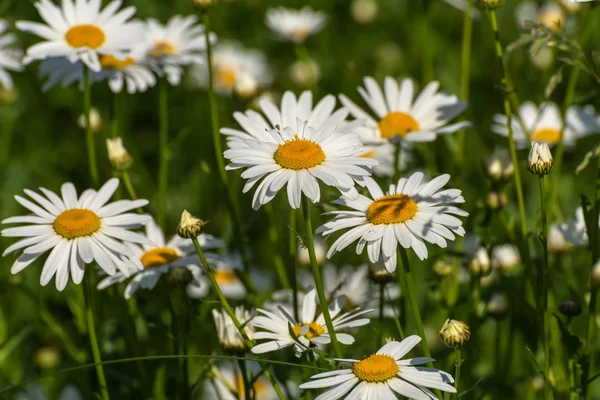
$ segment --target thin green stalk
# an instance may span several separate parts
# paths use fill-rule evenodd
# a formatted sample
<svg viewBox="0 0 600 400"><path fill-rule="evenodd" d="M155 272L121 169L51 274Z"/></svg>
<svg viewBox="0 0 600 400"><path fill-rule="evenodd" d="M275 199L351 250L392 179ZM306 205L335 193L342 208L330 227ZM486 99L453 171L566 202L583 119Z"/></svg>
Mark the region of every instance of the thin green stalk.
<svg viewBox="0 0 600 400"><path fill-rule="evenodd" d="M96 372L100 389L101 400L109 400L110 398L107 383L103 369L101 355L96 332L94 314L94 285L92 273L88 272L84 277L83 289L84 293L85 312L88 331L94 364L96 364Z"/></svg>
<svg viewBox="0 0 600 400"><path fill-rule="evenodd" d="M520 171L518 167L519 163L517 156L512 125L510 122L512 118L510 95L514 90L509 80L504 63L504 57L495 10L489 9L488 11L494 36L495 50L496 56L502 72L502 82L504 93L504 109L507 123L509 146L512 161L514 166L514 179L517 195L519 213L522 239L526 241L527 235L527 225L521 180ZM528 249L527 245L523 246Z"/></svg>
<svg viewBox="0 0 600 400"><path fill-rule="evenodd" d="M383 322L385 295L384 297L385 291L385 284L381 283L380 285L379 283L379 293L380 297L379 308L379 318L380 322Z"/></svg>
<svg viewBox="0 0 600 400"><path fill-rule="evenodd" d="M120 109L121 108L120 101L120 93L113 93L113 105L111 125L111 137L114 138L119 137L120 127L120 118L119 118L121 114Z"/></svg>
<svg viewBox="0 0 600 400"><path fill-rule="evenodd" d="M542 279L542 288L541 293L542 297L541 302L543 308L544 348L544 374L546 378L546 381L544 385L544 398L549 400L550 388L549 374L550 368L550 321L550 314L548 308L548 272L549 267L548 258L547 215L544 182L544 176L539 176L539 183L542 220L542 237L544 252L544 263L540 272L540 275Z"/></svg>
<svg viewBox="0 0 600 400"><path fill-rule="evenodd" d="M84 77L84 112L86 124L86 142L89 171L93 186L96 186L99 182L96 157L95 140L90 117L91 107L91 91L90 72L89 68L85 68Z"/></svg>
<svg viewBox="0 0 600 400"><path fill-rule="evenodd" d="M268 235L273 251L273 261L280 283L284 289L291 289L290 281L288 277L289 269L286 272L286 269L284 261L280 251L278 251L279 247L281 244L276 222L276 218L277 214L275 212L272 204L267 204L265 207L270 217L270 222L268 230Z"/></svg>
<svg viewBox="0 0 600 400"><path fill-rule="evenodd" d="M395 147L394 156L394 172L392 184L396 184L400 178L401 171L400 167L401 157L401 148L402 146L400 141L399 140Z"/></svg>
<svg viewBox="0 0 600 400"><path fill-rule="evenodd" d="M245 360L237 360L238 365L242 376L242 380L244 388L243 387L244 393L244 399L250 400L252 398L250 395L251 384L248 378L248 372L246 367Z"/></svg>
<svg viewBox="0 0 600 400"><path fill-rule="evenodd" d="M409 262L408 255L406 249L399 245L397 247L398 259L401 259L403 267L402 271L398 271L398 273L403 282L402 289L404 289L404 295L408 300L417 328L418 335L422 338L421 345L425 357L431 357L431 355L425 334L424 329L415 294L414 287L414 283ZM430 368L433 364L431 363L427 363Z"/></svg>
<svg viewBox="0 0 600 400"><path fill-rule="evenodd" d="M457 391L453 396L454 400L458 399L460 391L459 388L461 373L461 367L463 363L462 355L461 353L461 349L459 348L455 348L455 378L454 387L455 387Z"/></svg>
<svg viewBox="0 0 600 400"><path fill-rule="evenodd" d="M228 301L223 294L215 278L197 238L192 238L195 248L213 288L215 291L223 307L235 325L249 350L254 346L254 345L247 335L244 328L236 316ZM281 389L271 373L264 365L261 360L260 365L265 375L270 382L277 394L280 400L285 400L285 397Z"/></svg>
<svg viewBox="0 0 600 400"><path fill-rule="evenodd" d="M157 206L157 224L165 231L165 219L168 182L168 159L169 155L168 144L168 129L169 125L168 106L168 83L165 79L161 79L159 83L159 160L158 183Z"/></svg>
<svg viewBox="0 0 600 400"><path fill-rule="evenodd" d="M298 298L297 267L297 248L296 225L296 210L290 207L289 216L289 232L288 241L290 257L289 271L290 279L293 295L292 303L293 307L294 318L299 321Z"/></svg>
<svg viewBox="0 0 600 400"><path fill-rule="evenodd" d="M313 232L310 213L310 201L306 196L302 196L302 208L306 230L306 235L307 247L311 264L311 269L314 279L319 300L321 311L324 317L334 351L337 357L341 357L342 355L329 311L327 299L325 294L323 282L318 264L317 263L314 246Z"/></svg>
<svg viewBox="0 0 600 400"><path fill-rule="evenodd" d="M470 80L471 54L472 42L473 18L472 16L473 8L470 0L467 0L465 5L462 38L461 61L461 74L460 99L467 102L469 98ZM463 129L457 133L457 142L456 163L462 170L462 174L464 174L464 151L466 130Z"/></svg>

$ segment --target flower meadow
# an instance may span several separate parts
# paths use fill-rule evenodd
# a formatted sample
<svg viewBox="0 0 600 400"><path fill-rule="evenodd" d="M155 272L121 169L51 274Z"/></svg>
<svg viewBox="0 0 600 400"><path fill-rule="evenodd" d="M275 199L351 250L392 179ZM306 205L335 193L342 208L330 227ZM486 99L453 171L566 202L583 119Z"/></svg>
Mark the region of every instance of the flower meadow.
<svg viewBox="0 0 600 400"><path fill-rule="evenodd" d="M409 0L290 1L260 0L7 0L0 2L0 200L2 256L0 270L0 398L14 399L320 399L600 399L600 311L597 306L600 281L600 51L595 35L600 29L600 5L597 1Z"/></svg>

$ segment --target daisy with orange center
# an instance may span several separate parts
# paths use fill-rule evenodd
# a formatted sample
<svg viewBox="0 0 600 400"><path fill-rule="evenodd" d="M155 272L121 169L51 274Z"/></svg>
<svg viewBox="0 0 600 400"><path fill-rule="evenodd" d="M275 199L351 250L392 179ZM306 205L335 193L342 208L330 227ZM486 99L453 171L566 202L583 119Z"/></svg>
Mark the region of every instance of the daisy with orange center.
<svg viewBox="0 0 600 400"><path fill-rule="evenodd" d="M371 398L384 399L396 399L398 395L411 399L422 400L435 400L439 398L429 389L436 389L451 393L456 393L456 388L451 385L454 381L451 375L443 371L432 368L418 366L435 360L430 358L420 357L402 360L402 358L421 341L420 337L414 335L408 337L401 342L391 341L387 343L375 353L361 360L344 359L339 361L352 367L318 374L313 376L311 381L300 385L300 389L330 388L315 400L333 400L342 398L363 399Z"/></svg>
<svg viewBox="0 0 600 400"><path fill-rule="evenodd" d="M308 37L317 33L324 28L327 22L327 16L323 13L318 11L314 11L309 7L305 7L300 10L289 9L282 7L267 9L266 20L266 25L282 40L297 43L303 43Z"/></svg>
<svg viewBox="0 0 600 400"><path fill-rule="evenodd" d="M118 283L124 282L132 276L125 289L124 295L126 299L131 298L140 287L144 289L154 289L162 276L177 268L184 268L189 271L190 281L188 288L188 292L195 290L207 291L209 283L202 278L202 270L198 265L200 261L191 242L176 235L166 242L163 232L152 218L146 225L146 234L147 242L142 245L129 245L131 252L140 262L143 267L143 270L132 270L129 274L119 273L112 276L108 276L98 283L97 289L101 290ZM200 245L207 250L219 247L223 243L218 239L208 234L203 234L198 237Z"/></svg>
<svg viewBox="0 0 600 400"><path fill-rule="evenodd" d="M121 274L127 276L144 267L131 249L132 243L150 244L147 238L129 230L149 221L149 216L130 213L128 211L147 205L148 200L124 200L108 203L119 184L118 179L113 178L104 184L99 191L88 189L78 196L72 183L64 183L61 188L62 198L50 190L40 188L43 195L27 189L24 191L33 201L20 196L14 196L17 201L34 214L8 218L1 222L5 224L20 223L27 223L32 225L2 229L2 236L23 238L6 249L3 255L22 250L22 254L17 258L12 267L11 272L16 275L51 249L50 254L44 264L41 275L41 285L45 285L56 275L56 288L61 291L66 287L70 275L75 284L81 283L86 265L95 262L110 276Z"/></svg>
<svg viewBox="0 0 600 400"><path fill-rule="evenodd" d="M566 116L566 123L563 122L563 118L557 105L551 102L541 103L539 107L532 102L525 102L520 106L519 117L512 115L512 127L516 146L521 149L530 147L530 142L546 143L551 147L559 142L563 134L563 142L566 147L573 147L578 139L588 135L600 133L600 117L595 111L594 107L590 105L582 107L578 106L572 106L567 109ZM492 131L503 136L508 136L507 118L503 115L497 113L494 117L495 124L491 127Z"/></svg>
<svg viewBox="0 0 600 400"><path fill-rule="evenodd" d="M5 21L0 20L0 85L6 89L13 89L13 81L8 71L20 71L24 68L21 63L22 51L13 47L16 41L16 37L12 34L6 32L8 25Z"/></svg>
<svg viewBox="0 0 600 400"><path fill-rule="evenodd" d="M49 0L39 0L34 4L46 24L27 21L18 21L16 25L20 30L34 34L46 40L28 48L23 61L26 65L33 61L56 57L65 57L69 62L74 63L80 61L92 70L97 72L101 70L100 55L110 55L121 60L126 58L129 50L142 35L141 25L137 23L127 22L135 13L135 7L127 7L120 11L121 1L115 0L101 10L101 2L93 0L82 0L75 3L71 0L63 0L60 7Z"/></svg>
<svg viewBox="0 0 600 400"><path fill-rule="evenodd" d="M378 184L372 178L366 178L365 182L371 198L360 194L357 199L341 198L333 202L353 209L349 211L338 211L327 213L336 216L316 230L326 236L341 230L350 228L332 244L327 254L328 259L358 239L357 254L361 254L366 247L370 261L374 263L381 259L389 272L395 271L397 262L396 252L398 244L405 248L412 248L421 261L429 256L425 241L446 248L448 240L454 240L456 235L464 236L465 232L461 220L454 216L468 216L468 213L449 204L465 202L459 189L440 190L450 179L450 175L444 174L426 183L422 183L424 175L418 171L408 178L400 178L396 185L390 185L388 192L384 194Z"/></svg>
<svg viewBox="0 0 600 400"><path fill-rule="evenodd" d="M339 96L341 102L356 119L364 119L367 123L357 132L361 137L367 139L371 138L374 143L389 140L395 143L400 141L417 142L426 142L435 140L437 135L451 133L468 127L472 124L466 121L448 124L466 109L466 102L459 101L456 96L438 92L439 82L430 82L413 101L415 89L413 81L405 78L399 85L397 81L390 77L386 77L383 90L373 78L367 76L364 80L365 87L358 87L359 93L370 108L375 117L360 108L345 95Z"/></svg>
<svg viewBox="0 0 600 400"><path fill-rule="evenodd" d="M288 308L283 306L278 306L274 312L263 309L258 309L259 315L253 318L251 323L255 329L262 329L254 333L254 339L266 339L266 341L251 348L253 353L258 354L269 352L293 346L297 358L312 345L323 345L331 342L323 314L316 315L317 305L317 291L313 289L304 296L302 306L298 313L300 320L296 321ZM365 314L372 312L372 310L362 310L358 307L346 313L341 312L345 302L343 297L339 297L332 300L328 307L337 339L341 343L348 345L354 343L354 338L350 335L339 331L369 324L369 318L363 318ZM290 328L298 339L298 343L290 333Z"/></svg>
<svg viewBox="0 0 600 400"><path fill-rule="evenodd" d="M335 98L328 95L313 108L311 92L306 91L298 99L290 92L285 92L280 109L268 101L261 101L261 108L267 118L250 109L244 113L237 112L233 115L244 131L226 128L221 129L221 133L227 135L229 148L223 155L232 162L227 167L227 170L246 168L241 177L248 180L242 192L247 192L262 179L254 195L252 208L257 209L271 201L282 188L287 185L288 200L292 208L299 208L303 194L314 203L320 200L319 180L351 197L356 197L355 183L361 183L365 176L369 176L371 167L377 165L377 161L359 156L364 153L358 136L353 132L361 123L346 123L347 110L341 109L334 112Z"/></svg>

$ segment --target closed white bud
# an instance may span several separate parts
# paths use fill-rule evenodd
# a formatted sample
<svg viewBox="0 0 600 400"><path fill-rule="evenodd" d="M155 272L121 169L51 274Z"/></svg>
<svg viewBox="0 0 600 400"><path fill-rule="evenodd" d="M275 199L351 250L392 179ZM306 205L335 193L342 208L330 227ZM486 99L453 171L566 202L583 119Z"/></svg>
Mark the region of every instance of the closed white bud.
<svg viewBox="0 0 600 400"><path fill-rule="evenodd" d="M114 138L108 138L106 141L107 150L109 159L114 168L118 170L125 170L129 168L133 162L133 158L124 146L122 142L122 138L118 137Z"/></svg>
<svg viewBox="0 0 600 400"><path fill-rule="evenodd" d="M242 98L249 98L253 96L257 93L258 89L258 84L256 80L253 75L244 71L240 71L237 76L235 81L234 90L237 95Z"/></svg>
<svg viewBox="0 0 600 400"><path fill-rule="evenodd" d="M508 180L514 175L514 167L510 155L507 150L503 149L501 150L496 150L485 159L485 170L488 177L493 181Z"/></svg>
<svg viewBox="0 0 600 400"><path fill-rule="evenodd" d="M200 219L196 218L190 214L187 210L184 210L181 215L180 223L179 224L177 230L178 235L183 238L193 239L198 237L201 234L206 223Z"/></svg>
<svg viewBox="0 0 600 400"><path fill-rule="evenodd" d="M321 77L321 70L319 64L313 59L309 59L305 60L300 60L296 61L291 65L290 70L290 76L292 80L296 85L301 86L311 86L316 84L320 81Z"/></svg>
<svg viewBox="0 0 600 400"><path fill-rule="evenodd" d="M353 0L351 7L351 13L353 18L357 23L362 24L367 24L373 22L376 18L378 14L379 10L379 6L376 0Z"/></svg>
<svg viewBox="0 0 600 400"><path fill-rule="evenodd" d="M474 275L488 275L490 268L490 259L487 250L483 247L479 247L475 253L469 265L469 272Z"/></svg>
<svg viewBox="0 0 600 400"><path fill-rule="evenodd" d="M541 176L548 174L551 170L553 166L553 158L547 143L532 142L532 145L527 162L527 169L532 173Z"/></svg>
<svg viewBox="0 0 600 400"><path fill-rule="evenodd" d="M492 254L492 267L502 272L507 272L512 270L518 266L521 262L520 254L517 246L510 244L504 244L494 247Z"/></svg>
<svg viewBox="0 0 600 400"><path fill-rule="evenodd" d="M102 125L102 119L100 114L97 109L91 107L90 112L90 121L93 133L99 133L101 129ZM86 129L87 123L86 114L81 114L78 119L78 126L82 129Z"/></svg>

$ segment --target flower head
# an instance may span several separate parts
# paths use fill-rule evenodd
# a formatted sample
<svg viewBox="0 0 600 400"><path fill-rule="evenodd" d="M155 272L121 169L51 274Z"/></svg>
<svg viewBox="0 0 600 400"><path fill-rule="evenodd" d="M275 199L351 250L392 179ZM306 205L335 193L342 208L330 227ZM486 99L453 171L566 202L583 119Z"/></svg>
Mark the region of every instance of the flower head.
<svg viewBox="0 0 600 400"><path fill-rule="evenodd" d="M371 198L360 194L356 200L343 197L333 202L353 209L349 211L336 211L332 213L335 217L317 229L317 233L328 236L342 229L352 228L339 237L331 246L327 254L328 258L358 239L357 253L361 254L366 246L370 261L374 263L382 259L389 272L396 270L396 251L398 244L405 248L412 248L421 260L428 258L428 251L424 241L437 245L443 248L447 247L447 240L454 240L456 235L463 236L465 232L461 221L451 214L468 217L468 213L449 204L465 202L460 190L450 189L439 191L450 179L449 174L442 175L426 183L422 183L424 175L418 171L408 178L401 178L396 185L391 185L385 194L373 179L366 177L365 182Z"/></svg>
<svg viewBox="0 0 600 400"><path fill-rule="evenodd" d="M266 20L266 24L280 39L296 43L301 43L305 41L307 37L315 34L321 30L325 25L327 21L327 16L323 13L318 11L314 11L309 7L305 7L300 10L296 10L282 7L267 9Z"/></svg>
<svg viewBox="0 0 600 400"><path fill-rule="evenodd" d="M71 64L80 60L93 71L101 71L100 55L112 56L120 60L125 59L129 50L142 35L142 24L127 21L132 18L136 11L135 7L127 7L118 12L121 5L121 0L113 1L101 11L101 2L96 0L79 0L74 3L70 0L63 0L60 7L48 0L40 0L34 4L46 24L27 21L18 21L16 25L19 29L39 36L45 40L27 49L23 62L27 64L37 60L41 60L53 57L65 57Z"/></svg>
<svg viewBox="0 0 600 400"><path fill-rule="evenodd" d="M222 348L228 351L238 352L246 350L246 344L244 339L235 325L231 317L223 310L219 311L214 308L212 311L213 317L217 331L219 342ZM242 307L236 307L234 311L236 317L240 323L244 326L244 330L249 340L252 340L254 331L253 327L250 323L252 316L248 310L246 310Z"/></svg>
<svg viewBox="0 0 600 400"><path fill-rule="evenodd" d="M23 249L22 253L13 264L11 272L16 275L51 249L50 254L43 265L40 283L44 286L56 275L56 289L61 291L65 288L71 276L75 284L81 283L86 265L95 261L108 275L115 275L119 271L128 276L134 271L144 268L130 248L131 243L152 244L146 237L130 230L151 220L149 216L130 213L128 211L147 205L147 200L124 200L108 203L119 184L118 178L108 180L98 191L87 189L79 197L72 183L64 183L61 188L62 198L53 192L44 188L40 188L43 195L27 189L24 191L34 202L20 196L15 196L16 201L32 212L32 215L12 217L3 220L2 224L26 223L30 225L2 229L2 237L24 237L6 249L3 255Z"/></svg>
<svg viewBox="0 0 600 400"><path fill-rule="evenodd" d="M0 85L5 89L11 90L14 86L13 81L8 71L20 71L24 68L21 62L22 51L13 47L16 42L16 38L13 34L7 33L8 24L4 21L0 19Z"/></svg>
<svg viewBox="0 0 600 400"><path fill-rule="evenodd" d="M129 168L133 162L133 159L131 155L124 146L122 142L122 138L118 137L114 138L107 138L106 143L107 147L108 157L111 163L115 169L120 170L125 170Z"/></svg>
<svg viewBox="0 0 600 400"><path fill-rule="evenodd" d="M447 319L438 333L438 336L443 343L447 346L452 347L461 347L470 340L471 333L470 332L470 327L465 323L461 321L451 319Z"/></svg>
<svg viewBox="0 0 600 400"><path fill-rule="evenodd" d="M495 246L492 251L492 267L497 270L504 272L510 271L516 268L521 262L520 254L518 249L516 245L510 244L502 244L504 245Z"/></svg>
<svg viewBox="0 0 600 400"><path fill-rule="evenodd" d="M547 143L542 143L532 142L532 145L527 162L527 169L532 173L541 176L548 174L552 170L553 164L553 158Z"/></svg>
<svg viewBox="0 0 600 400"><path fill-rule="evenodd" d="M186 210L184 210L181 215L180 221L177 230L178 235L183 238L192 239L198 237L202 232L206 224L207 223L200 219L196 218Z"/></svg>
<svg viewBox="0 0 600 400"><path fill-rule="evenodd" d="M350 364L351 368L338 370L314 375L311 381L300 385L300 389L331 388L321 396L331 400L345 398L365 399L370 397L371 393L375 394L376 398L393 399L399 395L413 399L434 399L438 397L429 389L437 389L456 394L456 389L451 384L455 382L451 375L438 369L417 366L435 360L423 357L401 360L405 355L421 341L420 337L414 335L408 337L401 342L391 341L387 343L375 353L361 360L339 360Z"/></svg>

